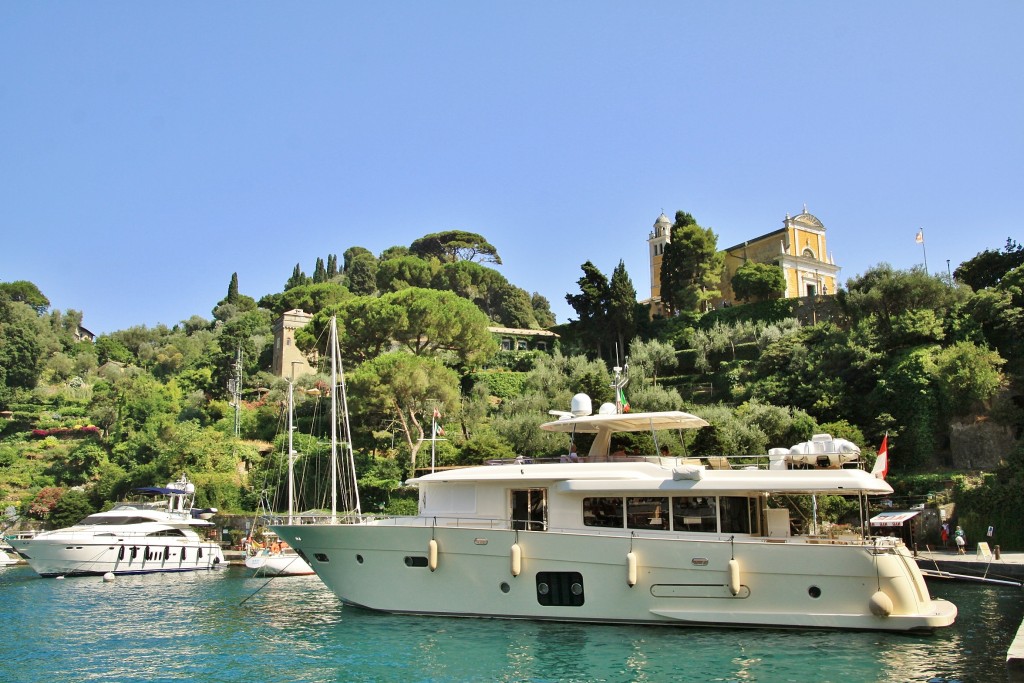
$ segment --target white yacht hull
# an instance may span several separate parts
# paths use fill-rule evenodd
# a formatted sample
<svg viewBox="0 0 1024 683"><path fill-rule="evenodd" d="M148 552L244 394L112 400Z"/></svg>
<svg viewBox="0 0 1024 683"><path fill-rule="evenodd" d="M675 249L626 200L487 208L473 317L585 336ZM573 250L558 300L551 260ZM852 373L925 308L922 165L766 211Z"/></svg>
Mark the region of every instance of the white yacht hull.
<svg viewBox="0 0 1024 683"><path fill-rule="evenodd" d="M277 576L292 576L311 575L315 573L311 567L298 554L292 553L264 554L259 553L246 558L245 563L246 567L255 570L256 575Z"/></svg>
<svg viewBox="0 0 1024 683"><path fill-rule="evenodd" d="M386 612L590 622L895 630L928 630L953 623L957 609L949 602L931 599L915 562L904 546L877 548L865 543L823 544L745 536L685 537L679 534L631 535L627 532L539 531L431 526L430 520L422 518L349 525L274 526L275 531L308 559L316 573L345 603ZM871 605L879 591L889 598L889 615Z"/></svg>
<svg viewBox="0 0 1024 683"><path fill-rule="evenodd" d="M134 539L127 537L98 541L92 538L76 538L56 531L29 539L9 541L15 549L39 575L46 577L61 576L117 574L139 574L165 572L179 572L214 569L224 563L223 553L217 544L196 540L172 538L150 539Z"/></svg>

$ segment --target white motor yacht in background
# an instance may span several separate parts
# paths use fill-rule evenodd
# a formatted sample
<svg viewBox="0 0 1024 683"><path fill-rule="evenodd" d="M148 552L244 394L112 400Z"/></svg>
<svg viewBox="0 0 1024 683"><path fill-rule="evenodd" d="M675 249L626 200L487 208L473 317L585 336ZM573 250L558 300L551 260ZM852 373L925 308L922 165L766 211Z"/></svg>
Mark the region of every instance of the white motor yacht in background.
<svg viewBox="0 0 1024 683"><path fill-rule="evenodd" d="M19 558L16 556L12 556L3 550L0 550L0 566L3 566L15 564L19 562Z"/></svg>
<svg viewBox="0 0 1024 683"><path fill-rule="evenodd" d="M183 477L167 486L135 489L136 499L120 503L110 510L91 515L71 527L40 533L30 538L13 538L8 541L37 573L45 577L81 575L134 574L204 570L216 568L225 561L219 544L202 539L196 529L213 526L209 519L217 509L192 509L195 486Z"/></svg>
<svg viewBox="0 0 1024 683"><path fill-rule="evenodd" d="M890 494L893 489L882 479L862 469L858 449L848 442L821 435L810 442L758 457L684 458L612 454L613 433L650 431L657 454L659 432L707 426L702 418L683 412L625 413L610 403L593 415L588 396L577 394L571 410L540 429L572 435L594 434L589 454L575 462L540 462L531 458L433 473L408 481L419 489L419 514L410 517L364 518L356 523L329 525L275 525L274 530L298 550L324 582L347 604L386 612L609 623L900 630L928 630L952 624L958 611L952 603L932 598L911 553L898 538L868 536L867 496ZM786 498L837 494L860 501L860 532L836 536L822 535L812 526L796 534Z"/></svg>

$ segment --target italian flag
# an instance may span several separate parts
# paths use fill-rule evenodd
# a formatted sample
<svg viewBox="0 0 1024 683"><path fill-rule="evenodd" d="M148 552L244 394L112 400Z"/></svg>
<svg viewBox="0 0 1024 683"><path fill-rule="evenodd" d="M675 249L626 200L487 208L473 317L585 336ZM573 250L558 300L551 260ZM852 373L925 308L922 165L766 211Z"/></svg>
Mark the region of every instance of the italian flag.
<svg viewBox="0 0 1024 683"><path fill-rule="evenodd" d="M624 413L630 412L630 406L628 401L622 389L620 387L618 390L618 399Z"/></svg>

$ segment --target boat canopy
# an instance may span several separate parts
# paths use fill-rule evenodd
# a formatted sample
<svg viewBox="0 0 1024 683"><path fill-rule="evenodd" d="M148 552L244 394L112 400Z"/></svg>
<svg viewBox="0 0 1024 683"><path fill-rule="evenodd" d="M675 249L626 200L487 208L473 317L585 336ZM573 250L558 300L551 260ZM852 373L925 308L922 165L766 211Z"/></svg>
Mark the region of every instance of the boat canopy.
<svg viewBox="0 0 1024 683"><path fill-rule="evenodd" d="M185 490L160 487L143 487L134 489L134 492L146 495L185 495L189 492Z"/></svg>
<svg viewBox="0 0 1024 683"><path fill-rule="evenodd" d="M603 431L618 432L629 432L678 429L689 429L709 426L709 422L692 414L680 411L666 411L664 412L593 414L579 417L565 416L558 420L542 424L540 428L546 431L558 432L599 433Z"/></svg>
<svg viewBox="0 0 1024 683"><path fill-rule="evenodd" d="M907 521L918 515L921 511L892 511L880 513L869 520L870 526L883 527L894 527L901 526Z"/></svg>
<svg viewBox="0 0 1024 683"><path fill-rule="evenodd" d="M566 414L556 421L542 424L540 428L546 431L569 433L591 433L596 435L588 453L588 457L601 457L610 455L612 434L622 432L634 432L699 428L709 426L708 422L697 416L679 411L650 412L642 413L603 412L578 416Z"/></svg>

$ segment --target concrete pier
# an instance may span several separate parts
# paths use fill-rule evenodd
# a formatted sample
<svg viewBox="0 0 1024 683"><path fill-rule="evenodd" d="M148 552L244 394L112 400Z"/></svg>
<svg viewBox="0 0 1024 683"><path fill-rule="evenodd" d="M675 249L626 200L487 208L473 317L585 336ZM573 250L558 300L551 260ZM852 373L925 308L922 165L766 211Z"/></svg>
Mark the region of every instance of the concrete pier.
<svg viewBox="0 0 1024 683"><path fill-rule="evenodd" d="M924 570L934 570L969 576L1003 579L1024 582L1024 552L1000 552L1000 559L995 559L994 552L987 555L970 552L964 555L957 554L955 550L941 550L931 551L923 550L917 552L916 559L919 567Z"/></svg>
<svg viewBox="0 0 1024 683"><path fill-rule="evenodd" d="M1020 683L1024 682L1024 624L1022 624L1008 650L1006 658L1006 664L1007 680L1011 683Z"/></svg>

